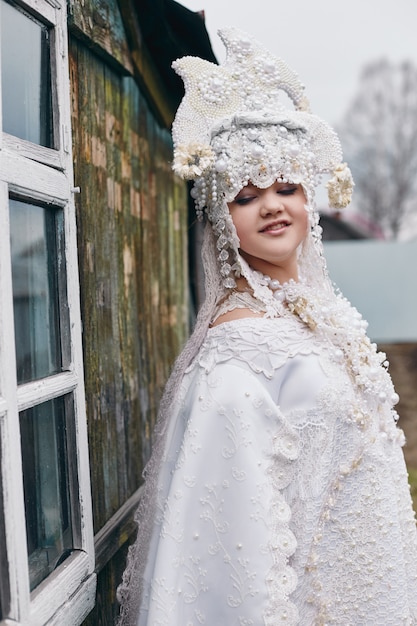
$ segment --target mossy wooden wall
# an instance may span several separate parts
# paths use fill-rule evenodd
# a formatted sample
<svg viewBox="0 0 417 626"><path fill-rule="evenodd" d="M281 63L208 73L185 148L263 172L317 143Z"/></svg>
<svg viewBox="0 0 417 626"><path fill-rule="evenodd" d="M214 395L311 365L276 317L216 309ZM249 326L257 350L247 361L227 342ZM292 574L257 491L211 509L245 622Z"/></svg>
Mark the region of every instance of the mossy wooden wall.
<svg viewBox="0 0 417 626"><path fill-rule="evenodd" d="M187 326L186 198L184 187L175 183L170 166L172 155L169 131L158 126L132 78L120 76L79 42L72 40L70 53L73 94L73 131L75 183L81 190L77 200L82 310L86 385L93 471L98 473L101 466L103 492L94 504L96 531L118 509L121 503L137 488L142 467L141 458L149 450L149 432L153 422L160 393L173 359L185 337Z"/></svg>
<svg viewBox="0 0 417 626"><path fill-rule="evenodd" d="M76 196L86 394L95 533L99 533L140 485L143 465L150 452L150 437L161 392L175 357L188 334L187 209L186 187L173 176L170 165L172 149L169 129L159 122L137 83L126 68L89 45L88 39L70 34L70 70L72 101L72 123L75 182L82 192ZM103 547L99 565L97 606L84 624L113 624L117 609L115 594L124 565L126 536L113 538L117 545Z"/></svg>

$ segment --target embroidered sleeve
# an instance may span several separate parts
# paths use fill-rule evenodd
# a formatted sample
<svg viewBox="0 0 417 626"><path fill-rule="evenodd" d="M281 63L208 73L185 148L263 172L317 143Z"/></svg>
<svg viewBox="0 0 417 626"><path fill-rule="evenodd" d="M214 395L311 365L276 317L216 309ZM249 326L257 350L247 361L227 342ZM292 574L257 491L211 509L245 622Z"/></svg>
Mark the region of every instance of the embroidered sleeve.
<svg viewBox="0 0 417 626"><path fill-rule="evenodd" d="M298 610L289 598L297 584L297 576L288 562L298 543L290 529L291 511L283 496L283 490L291 483L295 459L298 455L298 435L289 425L256 376L225 363L207 374L199 368L193 372L189 390L171 438L164 465L165 469L159 487L160 508L155 531L157 542L148 566L148 587L144 606L147 619L143 623L167 624L180 623L201 624L230 623L278 625L298 623Z"/></svg>

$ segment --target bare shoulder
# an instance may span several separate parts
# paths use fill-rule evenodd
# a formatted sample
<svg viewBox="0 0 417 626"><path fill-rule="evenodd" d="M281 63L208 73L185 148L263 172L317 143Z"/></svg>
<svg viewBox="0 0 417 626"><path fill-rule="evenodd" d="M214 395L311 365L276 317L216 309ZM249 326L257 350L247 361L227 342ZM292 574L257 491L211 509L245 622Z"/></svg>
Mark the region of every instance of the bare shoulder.
<svg viewBox="0 0 417 626"><path fill-rule="evenodd" d="M232 321L240 319L251 318L257 318L264 317L264 312L255 312L248 308L235 308L222 314L211 324L211 327L214 327L226 322Z"/></svg>

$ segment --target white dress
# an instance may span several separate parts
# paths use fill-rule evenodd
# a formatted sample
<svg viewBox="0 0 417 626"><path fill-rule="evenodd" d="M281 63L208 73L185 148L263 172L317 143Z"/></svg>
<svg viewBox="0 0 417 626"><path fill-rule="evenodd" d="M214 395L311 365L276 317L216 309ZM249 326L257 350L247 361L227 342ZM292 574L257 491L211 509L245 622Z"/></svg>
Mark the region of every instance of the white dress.
<svg viewBox="0 0 417 626"><path fill-rule="evenodd" d="M281 624L356 626L396 626L417 624L417 534L401 446L403 433L396 427L394 411L381 390L377 396L355 384L339 351L311 331L295 315L279 319L249 318L229 322L210 329L196 359L187 371L171 420L163 468L158 485L158 511L146 566L144 592L138 622L139 626L277 626ZM370 367L369 381L377 376Z"/></svg>

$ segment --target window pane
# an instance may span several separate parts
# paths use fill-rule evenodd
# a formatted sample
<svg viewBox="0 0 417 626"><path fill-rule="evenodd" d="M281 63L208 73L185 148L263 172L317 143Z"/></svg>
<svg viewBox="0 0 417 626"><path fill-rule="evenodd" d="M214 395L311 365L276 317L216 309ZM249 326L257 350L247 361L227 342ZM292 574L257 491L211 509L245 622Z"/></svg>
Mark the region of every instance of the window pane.
<svg viewBox="0 0 417 626"><path fill-rule="evenodd" d="M64 277L58 275L61 270L61 246L63 224L62 211L26 203L10 199L10 221L13 291L17 377L19 383L37 379L60 371L62 361L60 340L59 297L59 280L63 283Z"/></svg>
<svg viewBox="0 0 417 626"><path fill-rule="evenodd" d="M69 479L67 457L65 398L58 398L21 412L20 419L23 471L30 582L31 591L70 553L73 543L70 510Z"/></svg>
<svg viewBox="0 0 417 626"><path fill-rule="evenodd" d="M5 1L1 0L1 30L0 34L1 46L1 74L2 88L3 130L8 133L47 147L52 147L51 96L49 38L48 28Z"/></svg>

